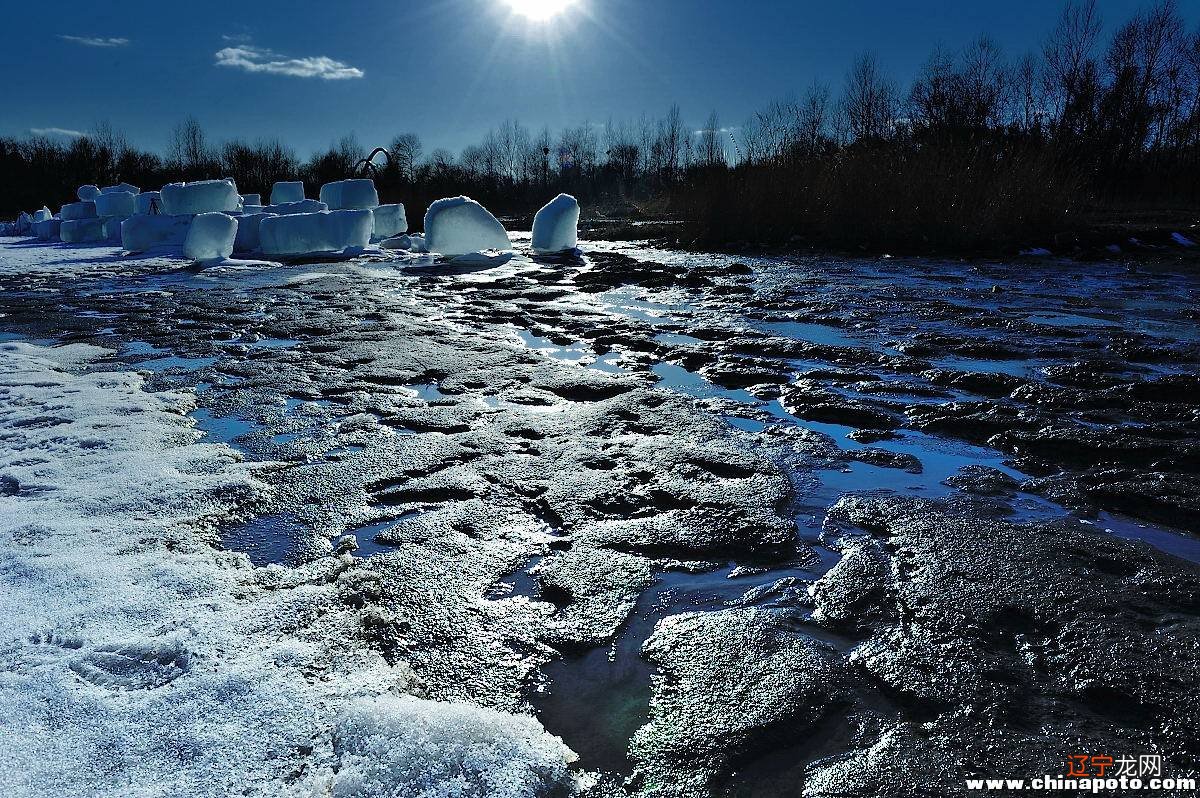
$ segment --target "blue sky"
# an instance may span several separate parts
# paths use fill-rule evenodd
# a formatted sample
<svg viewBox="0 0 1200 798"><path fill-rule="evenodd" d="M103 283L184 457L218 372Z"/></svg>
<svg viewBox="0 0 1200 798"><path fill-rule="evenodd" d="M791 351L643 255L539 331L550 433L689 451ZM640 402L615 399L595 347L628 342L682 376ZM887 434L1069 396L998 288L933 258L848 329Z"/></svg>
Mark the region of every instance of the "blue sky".
<svg viewBox="0 0 1200 798"><path fill-rule="evenodd" d="M764 103L822 79L838 88L854 54L874 49L884 67L902 82L911 78L937 42L955 48L986 31L1013 56L1039 45L1061 8L1052 0L1008 0L1004 2L811 2L807 0L584 0L548 24L515 17L507 0L391 0L190 2L131 0L59 0L53 4L10 3L0 35L0 71L6 83L0 102L0 135L26 135L32 130L85 131L106 120L143 148L162 149L174 125L189 113L196 116L214 139L280 136L303 156L352 131L366 147L388 143L397 132L414 131L424 139L426 152L438 145L456 150L481 138L489 127L511 117L533 128L661 114L671 102L679 102L686 121L698 127L714 108L724 124L737 125ZM1110 26L1145 5L1134 0L1100 0L1101 14ZM1200 0L1179 0L1188 20L1200 22Z"/></svg>

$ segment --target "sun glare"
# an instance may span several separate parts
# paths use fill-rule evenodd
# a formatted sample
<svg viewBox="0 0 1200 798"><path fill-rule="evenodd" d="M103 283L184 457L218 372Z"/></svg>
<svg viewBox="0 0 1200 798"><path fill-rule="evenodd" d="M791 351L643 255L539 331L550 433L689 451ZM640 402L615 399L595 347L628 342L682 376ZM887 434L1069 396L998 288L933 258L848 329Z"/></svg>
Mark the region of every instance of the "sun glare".
<svg viewBox="0 0 1200 798"><path fill-rule="evenodd" d="M546 21L560 14L574 4L575 0L505 0L514 12L536 21Z"/></svg>

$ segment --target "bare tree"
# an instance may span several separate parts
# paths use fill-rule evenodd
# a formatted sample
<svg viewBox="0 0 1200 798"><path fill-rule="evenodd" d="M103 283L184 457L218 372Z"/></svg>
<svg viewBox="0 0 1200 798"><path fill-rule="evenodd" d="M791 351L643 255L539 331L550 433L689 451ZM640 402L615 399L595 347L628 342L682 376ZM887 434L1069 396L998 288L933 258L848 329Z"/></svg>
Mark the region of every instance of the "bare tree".
<svg viewBox="0 0 1200 798"><path fill-rule="evenodd" d="M419 137L414 133L403 133L394 138L391 147L391 155L402 179L411 182L416 180L417 166L420 161L422 153L422 143Z"/></svg>
<svg viewBox="0 0 1200 798"><path fill-rule="evenodd" d="M850 71L842 104L849 128L850 136L857 141L868 141L888 138L892 133L897 111L897 90L894 82L883 74L873 53L865 53L857 58Z"/></svg>
<svg viewBox="0 0 1200 798"><path fill-rule="evenodd" d="M1101 32L1102 24L1094 0L1069 1L1065 6L1058 23L1043 48L1045 93L1050 105L1055 126L1061 132L1078 137L1088 132L1094 121L1099 91L1099 78L1094 53Z"/></svg>

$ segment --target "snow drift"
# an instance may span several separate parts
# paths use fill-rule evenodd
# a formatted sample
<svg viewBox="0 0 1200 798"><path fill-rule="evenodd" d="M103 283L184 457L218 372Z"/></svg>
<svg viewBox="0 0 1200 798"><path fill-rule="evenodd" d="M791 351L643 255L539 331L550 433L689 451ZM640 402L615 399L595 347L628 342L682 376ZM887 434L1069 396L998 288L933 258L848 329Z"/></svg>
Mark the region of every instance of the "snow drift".
<svg viewBox="0 0 1200 798"><path fill-rule="evenodd" d="M430 205L424 219L425 243L429 251L448 256L454 256L491 249L502 250L512 249L511 242L502 224L479 203L465 196L437 200Z"/></svg>

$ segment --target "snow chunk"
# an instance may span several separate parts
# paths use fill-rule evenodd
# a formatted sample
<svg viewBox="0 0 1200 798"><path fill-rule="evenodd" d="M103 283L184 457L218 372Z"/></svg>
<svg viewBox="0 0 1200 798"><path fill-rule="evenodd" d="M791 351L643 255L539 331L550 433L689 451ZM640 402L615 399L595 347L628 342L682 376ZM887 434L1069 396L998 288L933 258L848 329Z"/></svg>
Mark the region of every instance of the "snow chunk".
<svg viewBox="0 0 1200 798"><path fill-rule="evenodd" d="M84 243L101 241L105 240L105 233L103 220L99 218L85 218L81 219L69 219L63 220L60 229L61 240L65 243Z"/></svg>
<svg viewBox="0 0 1200 798"><path fill-rule="evenodd" d="M533 717L508 715L462 703L441 703L408 696L388 696L353 701L338 724L336 735L342 747L341 766L333 781L333 795L340 798L536 798L540 796L573 794L575 783L568 766L577 758L559 738L549 735Z"/></svg>
<svg viewBox="0 0 1200 798"><path fill-rule="evenodd" d="M241 201L243 206L258 206L262 205L261 195L257 193L253 193L251 194L245 194L241 195Z"/></svg>
<svg viewBox="0 0 1200 798"><path fill-rule="evenodd" d="M580 210L578 201L572 196L565 194L560 194L538 211L534 218L532 236L532 249L536 254L553 254L573 250L577 247L577 232Z"/></svg>
<svg viewBox="0 0 1200 798"><path fill-rule="evenodd" d="M96 214L101 217L121 216L125 217L133 215L137 209L136 195L129 192L106 192L95 200Z"/></svg>
<svg viewBox="0 0 1200 798"><path fill-rule="evenodd" d="M161 196L160 192L154 191L138 193L135 198L136 214L142 214L161 213Z"/></svg>
<svg viewBox="0 0 1200 798"><path fill-rule="evenodd" d="M425 216L424 227L428 251L453 256L490 249L507 250L512 248L511 242L502 224L479 203L465 196L437 200L431 204Z"/></svg>
<svg viewBox="0 0 1200 798"><path fill-rule="evenodd" d="M77 189L77 198L81 201L94 201L101 193L100 188L94 185L89 184L81 186Z"/></svg>
<svg viewBox="0 0 1200 798"><path fill-rule="evenodd" d="M373 210L374 218L374 239L386 239L406 233L408 229L404 205L400 204L377 205Z"/></svg>
<svg viewBox="0 0 1200 798"><path fill-rule="evenodd" d="M105 187L100 190L101 194L122 193L139 194L141 190L137 187L123 182L112 186Z"/></svg>
<svg viewBox="0 0 1200 798"><path fill-rule="evenodd" d="M116 244L120 244L122 240L122 223L131 216L106 216L101 218L104 236L105 241Z"/></svg>
<svg viewBox="0 0 1200 798"><path fill-rule="evenodd" d="M82 202L71 203L63 205L60 209L60 217L64 222L74 220L97 218L97 207L95 201L80 201Z"/></svg>
<svg viewBox="0 0 1200 798"><path fill-rule="evenodd" d="M53 214L47 207L43 206L43 208L35 212L32 217L32 222L35 224L49 220L53 218Z"/></svg>
<svg viewBox="0 0 1200 798"><path fill-rule="evenodd" d="M351 209L349 210L372 209L379 205L379 198L372 179L352 179L328 183L322 186L320 190L320 200L326 203L331 210Z"/></svg>
<svg viewBox="0 0 1200 798"><path fill-rule="evenodd" d="M304 185L303 182L295 181L290 182L286 181L281 181L274 184L270 197L270 204L275 205L290 203L305 201Z"/></svg>
<svg viewBox="0 0 1200 798"><path fill-rule="evenodd" d="M165 246L180 247L184 244L193 217L185 215L181 216L171 216L160 214L150 215L140 214L129 217L121 225L121 243L124 250L131 252L142 252L152 248Z"/></svg>
<svg viewBox="0 0 1200 798"><path fill-rule="evenodd" d="M39 240L46 241L54 241L59 239L60 235L61 220L54 218L34 223L33 231Z"/></svg>
<svg viewBox="0 0 1200 798"><path fill-rule="evenodd" d="M263 219L275 216L275 214L267 213L249 213L237 217L237 232L234 244L234 250L241 252L254 252L260 249L260 224Z"/></svg>
<svg viewBox="0 0 1200 798"><path fill-rule="evenodd" d="M328 204L316 200L304 199L299 201L263 206L260 210L251 212L267 212L279 215L290 215L315 213L329 210Z"/></svg>
<svg viewBox="0 0 1200 798"><path fill-rule="evenodd" d="M239 195L232 181L227 180L211 180L188 183L175 183L162 187L161 194L163 212L170 215L197 214L216 212L230 212L238 210Z"/></svg>
<svg viewBox="0 0 1200 798"><path fill-rule="evenodd" d="M342 252L350 248L361 249L368 245L374 224L372 211L366 210L339 210L314 213L284 215L266 218L260 221L259 230L262 254L292 256L319 253Z"/></svg>
<svg viewBox="0 0 1200 798"><path fill-rule="evenodd" d="M190 225L184 244L184 256L197 261L221 260L231 257L239 223L234 217L222 213L212 212L196 215Z"/></svg>

